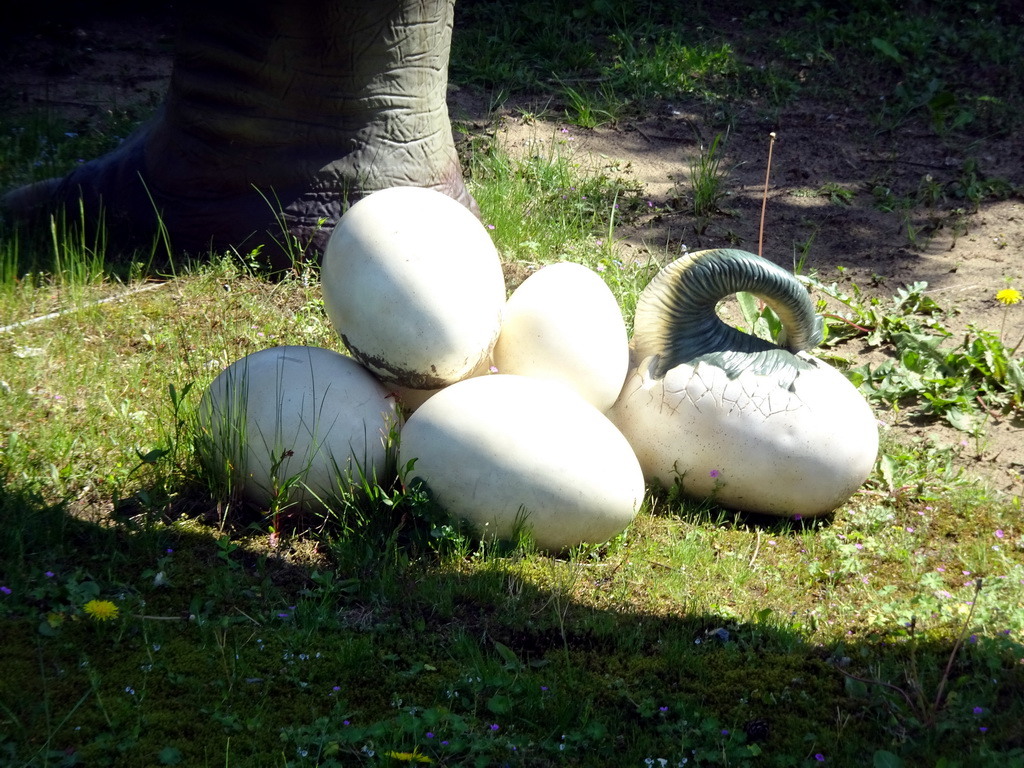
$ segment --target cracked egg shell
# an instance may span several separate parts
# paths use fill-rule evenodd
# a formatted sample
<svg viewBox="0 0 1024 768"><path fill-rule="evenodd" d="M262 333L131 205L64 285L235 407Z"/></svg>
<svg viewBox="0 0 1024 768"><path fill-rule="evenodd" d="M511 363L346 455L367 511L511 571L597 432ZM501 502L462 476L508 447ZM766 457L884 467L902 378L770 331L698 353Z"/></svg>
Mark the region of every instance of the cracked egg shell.
<svg viewBox="0 0 1024 768"><path fill-rule="evenodd" d="M799 356L812 367L799 375L790 387L779 386L772 378L746 371L733 379L715 364L677 365L659 379L650 373L656 359L646 357L631 374L609 415L633 446L647 479L671 487L678 479L685 494L699 498L710 498L725 507L778 516L816 517L833 511L854 494L873 469L878 449L878 424L869 405L849 380L833 367L801 352Z"/></svg>
<svg viewBox="0 0 1024 768"><path fill-rule="evenodd" d="M399 452L400 467L416 460L405 482L422 479L435 501L454 518L466 521L485 539L511 539L521 523L530 528L537 547L554 552L586 542L599 544L622 532L633 521L646 492L642 470L627 440L603 414L575 392L559 383L515 375L498 374L461 381L440 391L424 403L404 424Z"/></svg>
<svg viewBox="0 0 1024 768"><path fill-rule="evenodd" d="M358 201L341 217L326 246L321 273L325 307L330 320L351 354L384 382L421 390L438 389L468 376L490 353L499 334L506 292L499 256L484 226L467 208L441 192L415 187L399 187L378 191Z"/></svg>

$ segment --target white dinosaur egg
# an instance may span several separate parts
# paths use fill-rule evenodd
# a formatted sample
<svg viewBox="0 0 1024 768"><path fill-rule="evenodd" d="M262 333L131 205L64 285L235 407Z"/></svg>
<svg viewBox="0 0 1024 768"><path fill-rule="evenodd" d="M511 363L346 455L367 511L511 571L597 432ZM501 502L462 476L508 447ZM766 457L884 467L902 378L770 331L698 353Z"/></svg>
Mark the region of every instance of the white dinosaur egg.
<svg viewBox="0 0 1024 768"><path fill-rule="evenodd" d="M405 422L400 447L400 467L416 459L407 481L424 480L435 500L454 518L468 521L483 538L513 538L520 524L530 529L539 549L558 551L584 542L601 543L623 531L635 517L645 494L643 472L628 442L601 412L563 384L527 377L499 374L458 382L432 396Z"/></svg>
<svg viewBox="0 0 1024 768"><path fill-rule="evenodd" d="M506 292L499 256L485 228L467 208L441 192L415 187L397 187L376 192L355 203L341 218L325 249L321 275L325 306L334 328L354 357L385 382L422 390L437 389L464 378L490 354L499 333Z"/></svg>
<svg viewBox="0 0 1024 768"><path fill-rule="evenodd" d="M734 249L715 249L688 254L663 267L638 298L631 355L635 363L609 416L631 443L647 478L668 486L678 482L683 493L698 498L709 498L726 507L778 516L816 516L830 513L856 492L873 468L878 448L878 429L873 412L855 386L838 371L803 352L821 342L823 322L803 285L791 274L761 256ZM783 346L751 336L725 324L714 311L718 301L740 290L756 294L777 312L786 332Z"/></svg>
<svg viewBox="0 0 1024 768"><path fill-rule="evenodd" d="M642 361L630 376L609 416L625 435L635 451L647 478L668 487L679 481L683 492L695 498L711 498L722 506L771 515L813 517L830 513L853 495L872 470L878 452L878 424L870 407L851 382L831 366L803 354L799 356L812 367L801 372L790 388L780 386L773 378L745 372L733 379L713 364L679 365L660 379L650 375L651 358Z"/></svg>
<svg viewBox="0 0 1024 768"><path fill-rule="evenodd" d="M405 387L398 385L393 385L392 390L401 410L402 414L406 417L416 410L431 397L443 388L424 390ZM492 365L491 357L487 355L475 369L465 376L462 380L480 376L489 375L497 371Z"/></svg>
<svg viewBox="0 0 1024 768"><path fill-rule="evenodd" d="M502 328L492 357L499 372L560 381L569 385L601 411L606 411L615 402L627 374L629 358L628 336L619 306L609 288L596 272L582 265L566 262L545 266L525 280L511 295L506 305Z"/></svg>
<svg viewBox="0 0 1024 768"><path fill-rule="evenodd" d="M316 347L284 346L262 350L235 361L217 376L202 398L199 409L200 447L204 463L251 502L268 509L277 492L286 491L283 507L293 504L301 508L319 509L332 498L346 491L350 477L358 486L361 474L384 481L388 435L397 423L394 400L383 385L359 363L336 352Z"/></svg>

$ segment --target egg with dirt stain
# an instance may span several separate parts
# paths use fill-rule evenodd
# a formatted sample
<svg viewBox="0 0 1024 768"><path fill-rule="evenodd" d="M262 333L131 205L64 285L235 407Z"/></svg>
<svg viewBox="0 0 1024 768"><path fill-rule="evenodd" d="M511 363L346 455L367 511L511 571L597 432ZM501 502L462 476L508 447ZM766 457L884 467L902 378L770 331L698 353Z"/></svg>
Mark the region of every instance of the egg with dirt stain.
<svg viewBox="0 0 1024 768"><path fill-rule="evenodd" d="M398 187L375 192L357 202L340 218L324 252L321 275L325 307L330 321L353 356L386 383L424 391L444 387L469 375L489 356L500 331L506 292L500 259L484 225L463 205L438 191L414 187Z"/></svg>

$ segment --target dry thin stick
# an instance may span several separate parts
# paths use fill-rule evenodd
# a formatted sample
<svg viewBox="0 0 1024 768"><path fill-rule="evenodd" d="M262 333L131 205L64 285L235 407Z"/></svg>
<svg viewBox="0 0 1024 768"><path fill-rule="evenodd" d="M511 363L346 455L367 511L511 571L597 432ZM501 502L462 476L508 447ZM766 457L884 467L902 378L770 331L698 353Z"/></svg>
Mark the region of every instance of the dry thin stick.
<svg viewBox="0 0 1024 768"><path fill-rule="evenodd" d="M770 140L764 190L761 213L758 248L758 255L763 257L763 239L765 216L770 174L772 158L772 149L777 136L774 131L769 134Z"/></svg>
<svg viewBox="0 0 1024 768"><path fill-rule="evenodd" d="M942 700L945 688L950 676L955 657L968 631L982 589L983 579L977 578L975 585L974 599L962 626L961 631L955 642L940 681L933 706L933 713L937 712Z"/></svg>
<svg viewBox="0 0 1024 768"><path fill-rule="evenodd" d="M912 710L915 709L915 704L905 690L893 684L884 681L860 677L847 672L836 665L835 669L848 678L867 684L879 685L893 690L902 695Z"/></svg>
<svg viewBox="0 0 1024 768"><path fill-rule="evenodd" d="M752 568L756 560L759 550L761 543L761 532L760 528L756 528L756 542L754 551L752 556L749 562L748 567Z"/></svg>
<svg viewBox="0 0 1024 768"><path fill-rule="evenodd" d="M118 294L84 304L80 306L57 311L0 327L0 333L4 333L77 312L93 307L122 300L136 294L164 287L169 282L154 282L135 287Z"/></svg>

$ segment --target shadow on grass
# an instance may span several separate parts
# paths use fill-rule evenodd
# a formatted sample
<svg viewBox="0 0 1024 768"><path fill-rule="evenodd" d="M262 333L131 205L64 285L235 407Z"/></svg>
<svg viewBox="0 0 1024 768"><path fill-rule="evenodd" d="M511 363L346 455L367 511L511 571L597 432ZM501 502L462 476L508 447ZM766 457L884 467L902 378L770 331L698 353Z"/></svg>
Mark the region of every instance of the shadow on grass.
<svg viewBox="0 0 1024 768"><path fill-rule="evenodd" d="M388 535L389 522L335 540L296 537L271 550L266 534L223 533L194 517L148 526L144 514L120 521L90 521L10 486L0 486L0 579L5 673L0 679L0 749L16 765L380 765L386 753L420 755L443 765L549 765L756 764L779 766L880 764L1005 765L1024 754L1023 648L1007 635L977 636L963 643L897 626L886 632L817 643L790 618L767 610L743 619L698 605L633 597L624 559L555 560L522 551L440 556L417 546L429 532L406 527L403 536ZM109 600L119 608L117 619L97 622L81 611L88 600Z"/></svg>

